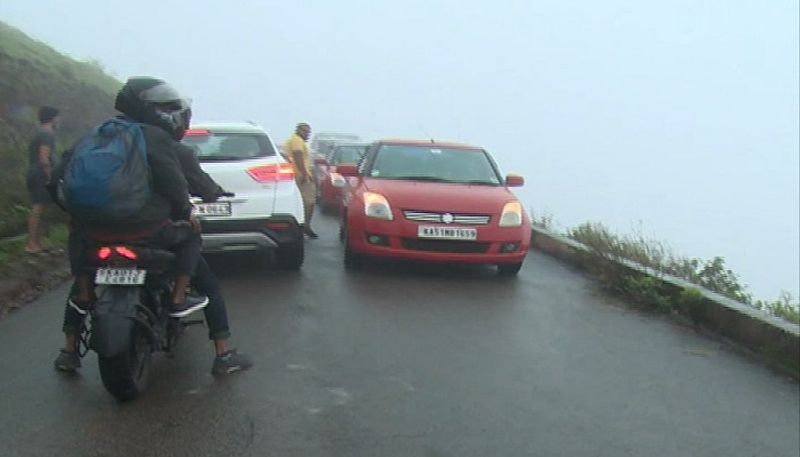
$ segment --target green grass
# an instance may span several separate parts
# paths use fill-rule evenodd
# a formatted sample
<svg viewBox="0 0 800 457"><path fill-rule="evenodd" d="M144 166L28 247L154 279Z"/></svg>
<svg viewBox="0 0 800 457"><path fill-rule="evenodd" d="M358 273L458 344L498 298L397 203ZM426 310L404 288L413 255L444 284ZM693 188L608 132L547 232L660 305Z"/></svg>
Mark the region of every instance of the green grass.
<svg viewBox="0 0 800 457"><path fill-rule="evenodd" d="M26 253L24 249L26 242L25 236L17 239L0 241L0 273L6 273L11 271L15 268L15 264L22 259L31 255ZM63 224L56 224L50 228L50 234L46 239L49 247L65 249L67 245L67 241L69 234L68 228Z"/></svg>

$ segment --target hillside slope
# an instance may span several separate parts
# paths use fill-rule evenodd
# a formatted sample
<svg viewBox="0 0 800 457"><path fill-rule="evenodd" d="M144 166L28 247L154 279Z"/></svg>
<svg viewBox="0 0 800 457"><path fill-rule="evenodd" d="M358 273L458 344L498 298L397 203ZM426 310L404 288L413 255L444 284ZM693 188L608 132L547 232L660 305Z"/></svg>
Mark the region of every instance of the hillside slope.
<svg viewBox="0 0 800 457"><path fill-rule="evenodd" d="M77 61L56 51L44 43L34 40L15 28L0 21L0 104L0 237L24 233L28 199L24 179L27 162L27 149L30 136L37 126L36 113L39 106L45 104L58 107L62 113L62 126L58 134L60 152L98 122L113 114L113 96L122 83L105 74L96 64Z"/></svg>

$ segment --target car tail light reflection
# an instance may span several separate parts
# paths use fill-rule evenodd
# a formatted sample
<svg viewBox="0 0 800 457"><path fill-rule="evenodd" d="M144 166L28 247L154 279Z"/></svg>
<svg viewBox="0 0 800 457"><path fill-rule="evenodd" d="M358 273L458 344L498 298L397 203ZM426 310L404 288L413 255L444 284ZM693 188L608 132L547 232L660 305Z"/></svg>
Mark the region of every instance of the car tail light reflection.
<svg viewBox="0 0 800 457"><path fill-rule="evenodd" d="M211 132L207 130L191 129L190 129L185 132L184 136L187 137L197 137L210 136Z"/></svg>
<svg viewBox="0 0 800 457"><path fill-rule="evenodd" d="M265 224L265 227L272 230L279 231L287 230L291 228L291 224L287 222L269 222Z"/></svg>
<svg viewBox="0 0 800 457"><path fill-rule="evenodd" d="M266 182L287 181L294 180L294 169L292 163L280 163L282 164L269 165L253 167L248 169L247 172L255 181L262 183Z"/></svg>

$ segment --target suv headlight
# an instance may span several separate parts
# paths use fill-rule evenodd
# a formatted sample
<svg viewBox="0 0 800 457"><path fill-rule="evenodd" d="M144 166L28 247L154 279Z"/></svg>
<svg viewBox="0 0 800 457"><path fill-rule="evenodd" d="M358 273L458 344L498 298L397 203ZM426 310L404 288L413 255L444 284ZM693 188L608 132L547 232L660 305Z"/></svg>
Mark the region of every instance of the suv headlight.
<svg viewBox="0 0 800 457"><path fill-rule="evenodd" d="M364 195L365 215L368 217L392 221L393 219L391 208L386 198L381 194L370 192L365 192Z"/></svg>
<svg viewBox="0 0 800 457"><path fill-rule="evenodd" d="M501 216L499 223L499 227L520 227L522 224L522 207L519 201L513 201L505 204Z"/></svg>

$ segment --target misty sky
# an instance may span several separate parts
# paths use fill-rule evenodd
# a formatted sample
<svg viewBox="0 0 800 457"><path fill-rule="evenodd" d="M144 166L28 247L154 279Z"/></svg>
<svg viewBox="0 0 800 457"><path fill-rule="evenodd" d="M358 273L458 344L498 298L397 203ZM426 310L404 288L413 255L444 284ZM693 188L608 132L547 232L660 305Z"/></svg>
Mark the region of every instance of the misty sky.
<svg viewBox="0 0 800 457"><path fill-rule="evenodd" d="M282 142L297 121L308 121L316 131L348 131L372 140L379 137L430 137L476 143L493 152L504 171L520 172L528 183L518 194L535 213L550 213L563 229L588 220L601 221L622 234L640 230L647 236L666 241L678 254L707 258L722 255L758 298L776 298L781 288L798 293L800 278L799 45L798 0L740 1L495 1L451 0L259 2L253 1L68 1L4 0L0 5L0 19L74 57L98 59L117 78L144 74L162 76L193 99L197 120L255 120Z"/></svg>

